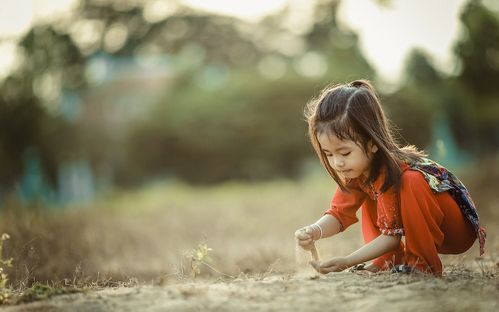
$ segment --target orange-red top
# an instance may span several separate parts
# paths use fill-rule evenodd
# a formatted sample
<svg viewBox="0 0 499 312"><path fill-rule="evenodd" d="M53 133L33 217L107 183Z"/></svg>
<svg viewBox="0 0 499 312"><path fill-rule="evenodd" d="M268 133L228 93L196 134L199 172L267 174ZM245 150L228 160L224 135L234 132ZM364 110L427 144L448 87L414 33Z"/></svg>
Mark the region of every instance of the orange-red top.
<svg viewBox="0 0 499 312"><path fill-rule="evenodd" d="M376 201L377 209L377 225L381 233L387 235L404 235L404 231L400 211L400 197L394 186L382 193L381 188L385 180L386 170L383 168L374 182L370 183L365 183L366 178L364 176L346 181L346 185L350 192L346 192L339 188L336 191L331 202L331 207L324 213L334 216L341 224L343 230L352 224L358 221L356 214L357 211L367 198ZM402 163L400 168L404 171L410 168L407 164Z"/></svg>

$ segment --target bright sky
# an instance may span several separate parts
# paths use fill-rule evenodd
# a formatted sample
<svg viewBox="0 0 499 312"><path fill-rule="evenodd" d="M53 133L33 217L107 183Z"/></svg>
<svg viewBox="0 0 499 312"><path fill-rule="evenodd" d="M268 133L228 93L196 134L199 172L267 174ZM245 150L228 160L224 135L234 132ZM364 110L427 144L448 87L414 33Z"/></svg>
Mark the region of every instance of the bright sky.
<svg viewBox="0 0 499 312"><path fill-rule="evenodd" d="M396 79L399 75L408 52L415 47L420 47L432 56L436 66L443 71L451 73L454 69L452 51L453 46L460 34L460 25L459 16L462 6L467 2L463 0L393 0L391 8L384 8L375 5L373 0L348 0L343 2L339 12L340 20L358 32L361 38L361 46L366 56L388 81Z"/></svg>
<svg viewBox="0 0 499 312"><path fill-rule="evenodd" d="M431 55L439 68L450 73L453 69L451 51L453 45L459 34L459 12L466 0L392 0L392 6L388 8L377 6L374 0L342 0L339 15L340 22L359 33L362 51L384 80L394 82L399 78L406 55L413 47L420 47ZM53 17L63 13L77 2L73 0L1 0L0 5L0 38L14 38L26 32L33 21ZM265 14L274 13L289 3L294 12L292 23L296 23L296 28L303 27L305 13L310 12L311 0L182 0L185 4L209 11L231 15L256 23ZM15 63L15 46L13 42L0 43L0 80Z"/></svg>

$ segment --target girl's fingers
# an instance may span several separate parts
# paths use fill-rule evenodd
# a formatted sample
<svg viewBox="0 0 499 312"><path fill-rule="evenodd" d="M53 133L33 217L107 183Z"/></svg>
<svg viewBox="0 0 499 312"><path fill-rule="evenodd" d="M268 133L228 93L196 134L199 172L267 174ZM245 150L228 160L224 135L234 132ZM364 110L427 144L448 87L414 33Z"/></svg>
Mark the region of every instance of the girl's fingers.
<svg viewBox="0 0 499 312"><path fill-rule="evenodd" d="M303 235L299 235L297 238L300 240L307 240L311 239L310 235L304 234Z"/></svg>
<svg viewBox="0 0 499 312"><path fill-rule="evenodd" d="M332 272L337 272L342 271L336 266L332 266L330 267L321 267L319 271L320 273L325 274Z"/></svg>
<svg viewBox="0 0 499 312"><path fill-rule="evenodd" d="M309 235L302 235L295 237L300 241L312 241L312 237Z"/></svg>
<svg viewBox="0 0 499 312"><path fill-rule="evenodd" d="M320 262L316 261L310 261L309 263L311 264L314 269L320 273Z"/></svg>
<svg viewBox="0 0 499 312"><path fill-rule="evenodd" d="M310 263L314 268L317 271L322 274L326 274L332 272L339 272L345 269L341 267L341 263L340 263L335 259L331 259L331 260L320 262L315 261L311 261Z"/></svg>
<svg viewBox="0 0 499 312"><path fill-rule="evenodd" d="M311 261L309 262L316 271L322 274L326 274L331 272L335 272L339 269L335 266L328 267L324 267L320 262L316 261Z"/></svg>
<svg viewBox="0 0 499 312"><path fill-rule="evenodd" d="M312 237L313 231L310 227L306 227L308 228L302 228L295 232L295 236L296 238L301 240L308 239Z"/></svg>
<svg viewBox="0 0 499 312"><path fill-rule="evenodd" d="M312 242L312 240L310 239L306 240L302 240L298 241L298 244L301 246L307 246L311 244Z"/></svg>
<svg viewBox="0 0 499 312"><path fill-rule="evenodd" d="M310 235L308 234L304 231L299 231L295 233L295 236L296 238L301 240L310 238Z"/></svg>
<svg viewBox="0 0 499 312"><path fill-rule="evenodd" d="M305 241L300 241L299 240L298 245L302 246L306 246L310 244L309 243Z"/></svg>

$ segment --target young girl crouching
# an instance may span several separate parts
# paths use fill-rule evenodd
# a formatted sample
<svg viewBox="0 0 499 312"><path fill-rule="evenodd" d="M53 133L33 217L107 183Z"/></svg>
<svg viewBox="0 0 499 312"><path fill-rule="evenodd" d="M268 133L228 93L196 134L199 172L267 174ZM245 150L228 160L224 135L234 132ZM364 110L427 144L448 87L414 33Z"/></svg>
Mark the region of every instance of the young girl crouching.
<svg viewBox="0 0 499 312"><path fill-rule="evenodd" d="M350 255L312 264L321 273L337 272L373 259L365 268L370 271L390 270L405 272L419 271L441 276L442 264L438 254L460 254L469 249L478 237L481 256L484 251L485 231L480 225L477 211L467 190L457 177L443 167L429 159L413 146L400 147L395 141L375 91L368 81L358 80L350 83L327 88L317 97L308 103L306 114L311 142L325 168L339 186L332 199L330 207L318 221L296 231L295 236L299 245L306 250L311 250L316 240L332 236L344 230L357 221L356 212L360 207L363 238L366 244Z"/></svg>

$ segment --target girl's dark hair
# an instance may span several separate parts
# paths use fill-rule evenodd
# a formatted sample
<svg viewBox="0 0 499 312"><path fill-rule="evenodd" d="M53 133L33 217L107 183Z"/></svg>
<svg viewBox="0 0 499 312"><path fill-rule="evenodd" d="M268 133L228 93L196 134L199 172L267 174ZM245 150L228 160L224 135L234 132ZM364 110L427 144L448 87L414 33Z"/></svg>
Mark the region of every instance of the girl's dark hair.
<svg viewBox="0 0 499 312"><path fill-rule="evenodd" d="M305 114L309 128L309 136L312 144L323 165L331 176L343 190L348 190L338 175L330 165L325 154L322 150L317 138L318 134L336 135L340 140L351 140L358 144L367 153L368 144L371 140L378 148L373 160L369 176L366 182L373 182L379 174L382 165L386 165L386 177L381 189L382 193L392 186L400 186L401 169L399 163L402 161L409 162L418 160L426 155L413 145L400 147L397 143L392 134L391 128L382 108L378 97L370 82L366 80L356 80L347 84L342 84L326 87L318 96L314 98L306 105Z"/></svg>

